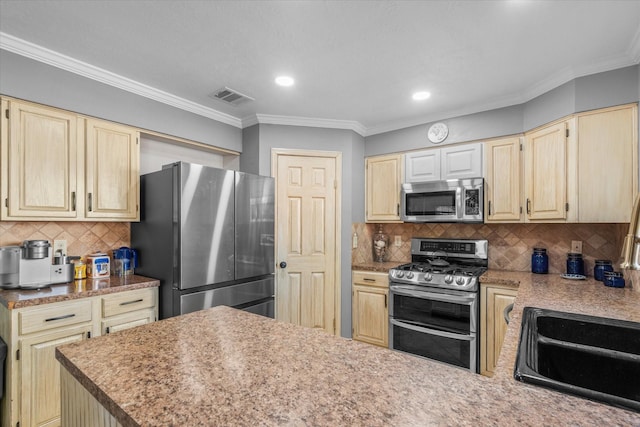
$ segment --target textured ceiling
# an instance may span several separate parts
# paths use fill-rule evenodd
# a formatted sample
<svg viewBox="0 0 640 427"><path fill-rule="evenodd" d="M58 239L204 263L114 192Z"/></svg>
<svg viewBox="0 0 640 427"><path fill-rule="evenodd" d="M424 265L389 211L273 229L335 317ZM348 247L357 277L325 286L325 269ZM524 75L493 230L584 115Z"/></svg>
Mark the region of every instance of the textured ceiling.
<svg viewBox="0 0 640 427"><path fill-rule="evenodd" d="M80 61L201 106L227 114L248 123L258 115L356 122L367 134L510 105L522 103L576 77L640 63L640 1L298 1L71 1L49 0L12 1L0 0L0 36L20 39ZM212 99L207 95L225 85L256 99L236 108ZM281 73L294 76L297 85L288 89L275 86L272 80ZM418 103L411 99L412 92L425 89L432 93L431 99Z"/></svg>

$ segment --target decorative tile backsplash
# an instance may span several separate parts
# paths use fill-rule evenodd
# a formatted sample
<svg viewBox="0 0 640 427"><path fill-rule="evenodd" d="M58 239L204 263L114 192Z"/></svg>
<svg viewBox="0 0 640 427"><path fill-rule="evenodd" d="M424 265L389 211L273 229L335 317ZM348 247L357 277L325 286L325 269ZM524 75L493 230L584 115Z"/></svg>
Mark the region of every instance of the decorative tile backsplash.
<svg viewBox="0 0 640 427"><path fill-rule="evenodd" d="M382 224L382 229L389 236L390 246L385 261L403 263L410 262L410 241L412 237L486 239L489 244L489 268L504 270L523 271L530 271L531 252L534 247L546 247L549 257L549 273L564 273L566 269L566 259L572 240L583 241L583 256L585 260L585 269L589 276L593 274L594 260L599 259L609 259L616 263L619 258L623 241L628 229L629 224L535 224L531 223L515 224L451 224L431 223L423 224L402 223L398 224ZM372 263L372 236L378 229L379 224L353 223L351 233L356 233L358 238L358 247L352 250L352 264ZM401 236L401 246L394 246L395 236Z"/></svg>
<svg viewBox="0 0 640 427"><path fill-rule="evenodd" d="M25 240L49 240L52 245L54 240L62 239L67 241L68 256L83 256L97 252L108 252L119 247L130 245L130 224L125 222L20 222L0 222L0 246L19 245Z"/></svg>

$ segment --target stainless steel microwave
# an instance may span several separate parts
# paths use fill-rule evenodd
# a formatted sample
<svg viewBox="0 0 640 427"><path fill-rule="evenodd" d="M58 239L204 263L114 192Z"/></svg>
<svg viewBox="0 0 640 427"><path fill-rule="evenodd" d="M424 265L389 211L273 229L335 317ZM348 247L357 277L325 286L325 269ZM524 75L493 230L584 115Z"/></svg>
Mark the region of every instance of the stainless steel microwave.
<svg viewBox="0 0 640 427"><path fill-rule="evenodd" d="M484 178L470 178L469 179L451 180L403 184L401 190L401 219L406 222L456 222L479 223L483 222L484 198Z"/></svg>

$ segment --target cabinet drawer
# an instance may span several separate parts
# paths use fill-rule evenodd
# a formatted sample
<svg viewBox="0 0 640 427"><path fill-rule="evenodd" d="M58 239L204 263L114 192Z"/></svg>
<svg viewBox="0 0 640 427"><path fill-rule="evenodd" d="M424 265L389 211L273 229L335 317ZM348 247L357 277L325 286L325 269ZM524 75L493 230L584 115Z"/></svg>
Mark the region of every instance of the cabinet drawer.
<svg viewBox="0 0 640 427"><path fill-rule="evenodd" d="M383 287L388 288L389 284L388 275L387 273L371 272L360 271L356 271L352 273L352 277L353 283L357 283L372 286Z"/></svg>
<svg viewBox="0 0 640 427"><path fill-rule="evenodd" d="M19 322L19 334L22 335L65 326L92 321L92 301L88 299L86 300L57 304L47 307L36 308L23 311L18 314Z"/></svg>
<svg viewBox="0 0 640 427"><path fill-rule="evenodd" d="M129 312L146 308L150 308L155 306L155 288L146 288L137 290L118 293L105 296L102 299L102 317L107 317Z"/></svg>

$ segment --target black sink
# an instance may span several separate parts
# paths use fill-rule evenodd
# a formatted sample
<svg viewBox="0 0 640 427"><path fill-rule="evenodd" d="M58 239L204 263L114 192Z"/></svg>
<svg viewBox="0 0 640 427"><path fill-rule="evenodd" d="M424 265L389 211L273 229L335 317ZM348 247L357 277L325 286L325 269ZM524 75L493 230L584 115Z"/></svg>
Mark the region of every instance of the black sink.
<svg viewBox="0 0 640 427"><path fill-rule="evenodd" d="M542 386L620 407L640 412L640 327L640 323L556 311L530 307L524 307L521 331L514 376L519 381Z"/></svg>

